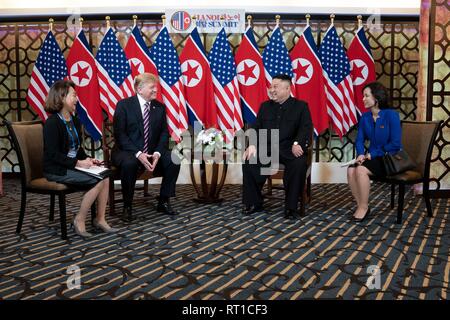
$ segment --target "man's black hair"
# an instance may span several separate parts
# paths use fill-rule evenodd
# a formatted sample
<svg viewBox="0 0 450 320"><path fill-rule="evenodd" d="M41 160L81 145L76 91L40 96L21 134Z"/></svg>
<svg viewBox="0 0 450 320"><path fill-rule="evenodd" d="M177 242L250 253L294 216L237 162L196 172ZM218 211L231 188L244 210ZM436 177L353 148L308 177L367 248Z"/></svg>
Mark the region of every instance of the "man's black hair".
<svg viewBox="0 0 450 320"><path fill-rule="evenodd" d="M278 79L291 82L291 77L289 75L283 74L278 74L274 76L273 79Z"/></svg>

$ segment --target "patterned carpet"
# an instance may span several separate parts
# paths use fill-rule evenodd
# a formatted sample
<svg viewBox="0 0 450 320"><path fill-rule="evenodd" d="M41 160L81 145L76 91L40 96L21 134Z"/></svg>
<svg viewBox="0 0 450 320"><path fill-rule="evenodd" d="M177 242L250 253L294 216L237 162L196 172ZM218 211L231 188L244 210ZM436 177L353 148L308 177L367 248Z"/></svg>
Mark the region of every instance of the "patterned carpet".
<svg viewBox="0 0 450 320"><path fill-rule="evenodd" d="M0 299L221 299L428 299L449 299L450 248L449 199L432 200L434 217L426 218L424 203L409 192L406 196L403 225L395 224L396 211L389 209L389 187L374 183L370 205L372 209L370 219L360 224L351 221L351 211L354 207L347 185L335 184L313 185L313 201L307 209L307 216L294 221L284 219L282 213L283 207L277 199L265 202L266 212L247 217L240 214L241 186L229 185L223 190L224 202L219 205L200 205L192 201L194 190L190 185L178 185L174 207L182 213L174 218L156 213L153 199L145 200L138 193L135 204L137 220L128 224L115 217L109 217L110 224L123 229L116 235L99 234L86 242L69 230L67 241L60 240L59 219L55 213L55 222L48 222L49 198L30 195L22 235L16 235L15 231L20 203L20 186L18 181L7 179L5 183L6 196L0 198ZM77 265L81 273L81 289L68 289L68 266ZM69 195L67 206L69 220L76 212L81 194ZM381 270L380 278L370 278L366 268L376 264Z"/></svg>

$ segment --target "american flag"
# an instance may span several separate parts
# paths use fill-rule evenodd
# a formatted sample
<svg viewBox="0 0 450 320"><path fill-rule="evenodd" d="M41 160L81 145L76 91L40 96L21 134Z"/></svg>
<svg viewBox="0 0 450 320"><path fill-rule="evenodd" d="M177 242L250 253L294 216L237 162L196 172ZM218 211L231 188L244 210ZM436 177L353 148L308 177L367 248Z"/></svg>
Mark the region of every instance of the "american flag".
<svg viewBox="0 0 450 320"><path fill-rule="evenodd" d="M327 98L327 109L335 130L341 138L354 125L357 123L357 113L354 101L353 85L350 73L350 64L343 46L339 39L334 25L331 25L327 31L319 49L319 53L324 73Z"/></svg>
<svg viewBox="0 0 450 320"><path fill-rule="evenodd" d="M162 89L162 97L167 109L167 118L169 131L171 135L176 141L180 141L180 132L188 129L188 122L186 104L184 93L184 89L180 64L177 53L166 27L163 27L150 51L150 57L157 66Z"/></svg>
<svg viewBox="0 0 450 320"><path fill-rule="evenodd" d="M49 31L45 39L40 52L34 66L31 77L26 99L28 103L32 106L42 120L45 121L48 116L44 109L45 101L49 91L49 89L55 81L60 80L65 78L67 74L67 69L65 60L59 47L51 31Z"/></svg>
<svg viewBox="0 0 450 320"><path fill-rule="evenodd" d="M130 97L134 94L133 85L133 80L130 67L127 59L111 27L109 28L106 33L101 43L96 56L96 62L98 70L98 77L100 88L101 107L107 112L110 119L112 119L117 102L124 98Z"/></svg>
<svg viewBox="0 0 450 320"><path fill-rule="evenodd" d="M280 28L276 26L268 43L262 54L265 69L266 81L267 88L271 86L272 79L275 75L284 74L289 76L292 78L293 74L292 67L292 63L290 59L288 51L284 43L281 33Z"/></svg>
<svg viewBox="0 0 450 320"><path fill-rule="evenodd" d="M243 126L242 112L240 102L240 98L236 73L236 67L230 46L228 42L224 28L222 28L218 35L208 56L211 65L211 69L213 76L214 92L217 108L218 120L220 128L225 132L228 142L232 141L234 132L240 130Z"/></svg>

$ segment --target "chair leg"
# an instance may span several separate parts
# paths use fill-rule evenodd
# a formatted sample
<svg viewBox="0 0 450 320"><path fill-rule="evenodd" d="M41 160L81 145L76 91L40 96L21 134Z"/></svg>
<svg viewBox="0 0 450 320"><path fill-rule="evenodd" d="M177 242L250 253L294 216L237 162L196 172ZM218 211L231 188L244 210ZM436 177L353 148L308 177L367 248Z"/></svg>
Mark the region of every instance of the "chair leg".
<svg viewBox="0 0 450 320"><path fill-rule="evenodd" d="M300 198L300 216L305 216L305 208L306 192L304 191L302 191Z"/></svg>
<svg viewBox="0 0 450 320"><path fill-rule="evenodd" d="M56 195L52 194L50 196L50 211L49 220L50 222L54 221L54 217L55 201L55 196Z"/></svg>
<svg viewBox="0 0 450 320"><path fill-rule="evenodd" d="M272 194L272 180L270 176L267 180L267 195L271 196Z"/></svg>
<svg viewBox="0 0 450 320"><path fill-rule="evenodd" d="M66 214L66 199L65 194L60 194L59 197L59 207L60 211L61 231L61 238L64 240L68 239L67 238L67 233Z"/></svg>
<svg viewBox="0 0 450 320"><path fill-rule="evenodd" d="M403 184L399 184L399 188L398 203L397 219L396 223L399 224L402 222L402 216L404 203L405 185Z"/></svg>
<svg viewBox="0 0 450 320"><path fill-rule="evenodd" d="M20 233L21 231L22 226L24 218L26 206L26 201L27 197L26 196L27 194L25 189L23 188L22 187L21 198L21 205L19 218L18 223L16 229L16 233Z"/></svg>
<svg viewBox="0 0 450 320"><path fill-rule="evenodd" d="M115 191L114 186L115 188L114 179L110 179L109 186L109 204L110 210L109 214L112 216L116 215L115 214Z"/></svg>
<svg viewBox="0 0 450 320"><path fill-rule="evenodd" d="M432 217L433 215L431 204L430 196L429 196L428 192L423 192L423 195L426 205L428 217Z"/></svg>
<svg viewBox="0 0 450 320"><path fill-rule="evenodd" d="M98 201L94 201L94 202L91 206L91 223L93 226L94 220L96 218L97 212L96 208L97 202Z"/></svg>
<svg viewBox="0 0 450 320"><path fill-rule="evenodd" d="M149 194L148 189L149 183L148 179L145 179L144 182L144 197L149 197Z"/></svg>
<svg viewBox="0 0 450 320"><path fill-rule="evenodd" d="M395 184L391 184L391 202L390 206L392 210L395 206L395 189L396 185Z"/></svg>
<svg viewBox="0 0 450 320"><path fill-rule="evenodd" d="M306 188L306 196L307 198L306 203L309 204L310 204L311 200L311 177L310 175L307 179Z"/></svg>

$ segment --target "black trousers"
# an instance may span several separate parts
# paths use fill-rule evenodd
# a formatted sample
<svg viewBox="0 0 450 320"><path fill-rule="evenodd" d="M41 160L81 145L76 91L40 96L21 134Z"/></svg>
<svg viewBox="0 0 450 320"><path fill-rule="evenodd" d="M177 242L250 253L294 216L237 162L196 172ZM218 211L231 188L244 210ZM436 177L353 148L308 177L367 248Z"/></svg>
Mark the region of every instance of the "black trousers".
<svg viewBox="0 0 450 320"><path fill-rule="evenodd" d="M286 195L285 200L285 209L293 210L297 210L300 195L304 188L305 183L307 166L306 160L306 156L305 154L300 157L291 159L280 157L280 162L285 166L283 178L283 183ZM243 203L245 206L262 205L263 201L262 193L262 189L266 181L268 176L261 174L261 170L264 166L260 163L251 164L247 161L242 165L243 173Z"/></svg>
<svg viewBox="0 0 450 320"><path fill-rule="evenodd" d="M117 151L113 153L112 160L114 165L120 168L121 183L122 189L122 194L125 206L131 207L133 201L135 188L138 172L144 170L143 166L133 153L122 151ZM162 181L160 191L160 198L165 199L175 196L176 183L180 169L180 165L172 162L170 152L166 151L161 155L153 174L162 176Z"/></svg>

